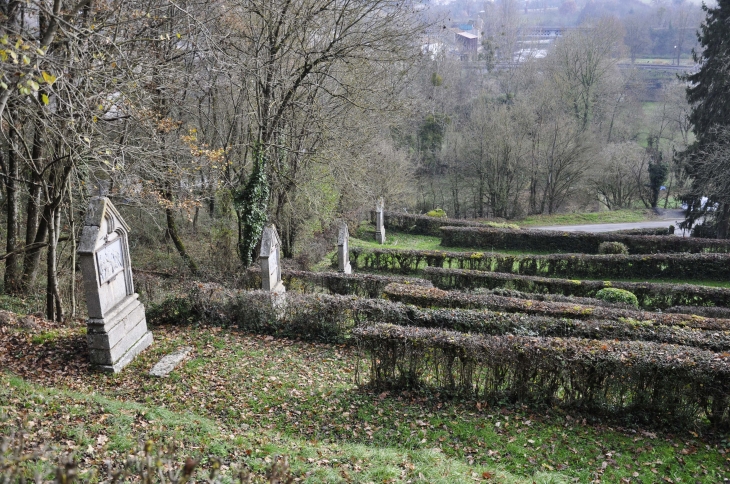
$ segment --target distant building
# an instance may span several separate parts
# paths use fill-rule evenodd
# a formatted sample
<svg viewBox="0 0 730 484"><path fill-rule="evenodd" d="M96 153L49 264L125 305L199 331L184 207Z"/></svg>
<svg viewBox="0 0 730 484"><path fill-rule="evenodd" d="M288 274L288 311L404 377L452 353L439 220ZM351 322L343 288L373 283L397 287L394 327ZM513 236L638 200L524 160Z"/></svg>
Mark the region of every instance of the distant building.
<svg viewBox="0 0 730 484"><path fill-rule="evenodd" d="M471 33L465 32L456 32L455 35L455 41L463 52L477 52L479 45L479 39L477 35Z"/></svg>

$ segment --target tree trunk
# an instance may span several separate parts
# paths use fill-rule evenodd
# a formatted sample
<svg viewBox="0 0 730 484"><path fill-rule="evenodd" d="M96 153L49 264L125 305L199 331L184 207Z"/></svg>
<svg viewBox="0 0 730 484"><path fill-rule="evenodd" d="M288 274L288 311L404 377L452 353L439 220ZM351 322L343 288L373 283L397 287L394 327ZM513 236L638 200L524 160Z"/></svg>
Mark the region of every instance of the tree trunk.
<svg viewBox="0 0 730 484"><path fill-rule="evenodd" d="M19 167L19 160L14 148L19 135L15 129L11 126L10 131L10 143L8 157L7 170L5 182L6 184L7 204L6 209L6 226L7 230L6 247L6 253L13 253L17 248L17 238L19 227L19 193L18 189ZM19 254L14 254L7 257L5 261L4 289L5 293L17 293L20 285L19 262Z"/></svg>
<svg viewBox="0 0 730 484"><path fill-rule="evenodd" d="M38 248L27 251L24 256L24 262L22 280L22 286L25 292L29 292L35 282L40 262L42 248ZM51 215L51 205L47 203L44 207L43 214L39 222L33 241L35 245L45 241L48 233L48 225Z"/></svg>
<svg viewBox="0 0 730 484"><path fill-rule="evenodd" d="M58 233L60 226L60 215L56 210L50 209L50 223L48 223L47 271L46 300L46 318L49 320L62 322L64 318L62 303L58 286L57 263L57 255Z"/></svg>
<svg viewBox="0 0 730 484"><path fill-rule="evenodd" d="M179 254L189 268L193 275L197 275L199 272L197 265L187 252L185 247L179 235L176 224L173 209L169 207L165 209L167 224L167 231L175 246ZM165 197L168 201L172 201L172 194L169 192L165 192Z"/></svg>

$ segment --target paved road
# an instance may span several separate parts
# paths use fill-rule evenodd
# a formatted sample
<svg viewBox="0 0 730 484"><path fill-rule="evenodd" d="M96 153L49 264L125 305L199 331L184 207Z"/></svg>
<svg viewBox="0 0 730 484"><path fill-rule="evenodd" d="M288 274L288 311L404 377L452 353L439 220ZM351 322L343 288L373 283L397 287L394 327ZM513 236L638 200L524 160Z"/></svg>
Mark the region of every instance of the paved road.
<svg viewBox="0 0 730 484"><path fill-rule="evenodd" d="M576 225L550 226L530 227L531 229L544 230L550 230L570 232L591 232L595 233L644 228L658 228L667 227L671 224L678 228L678 223L685 219L681 210L667 210L662 216L661 220L632 223L618 223L596 224ZM681 230L676 230L674 235L683 236ZM685 236L689 236L688 232Z"/></svg>

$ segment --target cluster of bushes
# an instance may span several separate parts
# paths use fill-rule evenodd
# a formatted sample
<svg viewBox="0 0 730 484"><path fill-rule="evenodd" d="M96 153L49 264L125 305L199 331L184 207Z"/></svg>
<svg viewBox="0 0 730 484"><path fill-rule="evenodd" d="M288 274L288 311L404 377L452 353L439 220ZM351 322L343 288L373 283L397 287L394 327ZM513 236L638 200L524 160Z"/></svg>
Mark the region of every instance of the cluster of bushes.
<svg viewBox="0 0 730 484"><path fill-rule="evenodd" d="M673 235L675 232L675 225L669 225L668 227L648 228L642 228L628 229L616 231L611 232L614 234L632 235L649 236L664 236Z"/></svg>
<svg viewBox="0 0 730 484"><path fill-rule="evenodd" d="M386 229L398 232L420 235L424 235L441 237L441 227L448 226L471 227L482 227L505 228L520 230L518 225L497 221L486 221L480 222L467 220L453 219L449 219L444 211L434 211L433 215L417 215L400 212L394 212L386 211L383 215ZM376 211L371 211L371 222L375 224Z"/></svg>
<svg viewBox="0 0 730 484"><path fill-rule="evenodd" d="M531 275L566 277L581 277L601 279L644 279L671 278L683 280L691 279L723 281L730 280L730 254L676 254L620 255L553 254L547 255L511 255L499 253L429 251L355 248L351 250L351 262L354 268L379 271L398 271L404 273L415 273L427 266L465 269Z"/></svg>
<svg viewBox="0 0 730 484"><path fill-rule="evenodd" d="M623 308L580 305L556 302L545 302L492 295L469 294L455 291L448 292L435 288L428 288L393 284L386 287L385 294L390 300L423 307L458 308L465 309L490 309L494 311L512 312L561 318L639 321L643 324L674 326L683 326L697 329L723 331L730 331L730 320L700 317L695 315L671 313L656 313Z"/></svg>
<svg viewBox="0 0 730 484"><path fill-rule="evenodd" d="M704 415L715 426L726 426L729 420L730 392L730 354L720 354L691 347L639 341L605 341L569 338L551 338L516 336L487 336L432 329L378 324L357 328L354 333L361 348L369 354L370 382L377 387L407 387L432 386L444 391L473 395L491 401L535 402L581 408L592 411L648 416L675 424L693 422Z"/></svg>
<svg viewBox="0 0 730 484"><path fill-rule="evenodd" d="M457 226L441 226L443 247L460 247L484 250L512 250L569 253L597 254L600 244L604 242L618 242L624 244L632 254L675 253L730 253L730 240L687 238L672 236L653 236L631 235L612 232L601 233L567 232L540 230L520 230Z"/></svg>
<svg viewBox="0 0 730 484"><path fill-rule="evenodd" d="M336 272L315 272L292 270L283 270L281 274L285 287L293 291L304 293L318 293L325 292L330 294L351 295L373 298L379 297L387 285L392 283L409 284L432 287L432 283L425 279L362 273L347 274ZM244 289L252 290L261 289L261 277L260 268L252 267L245 271L237 281L237 287Z"/></svg>
<svg viewBox="0 0 730 484"><path fill-rule="evenodd" d="M495 290L501 288L511 289L527 293L548 293L558 295L592 298L601 290L612 287L629 291L636 296L640 307L647 309L665 309L677 306L693 307L683 312L696 312L702 310L698 306L730 307L730 289L714 287L682 284L618 282L610 281L561 279L503 273L426 267L423 274L436 286L442 289L473 290L479 288Z"/></svg>

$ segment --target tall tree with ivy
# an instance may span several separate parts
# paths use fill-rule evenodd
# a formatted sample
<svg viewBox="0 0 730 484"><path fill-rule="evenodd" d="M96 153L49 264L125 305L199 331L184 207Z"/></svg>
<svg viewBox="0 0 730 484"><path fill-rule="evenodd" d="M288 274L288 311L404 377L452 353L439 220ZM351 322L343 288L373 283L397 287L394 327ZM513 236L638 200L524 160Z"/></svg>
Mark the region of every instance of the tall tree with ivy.
<svg viewBox="0 0 730 484"><path fill-rule="evenodd" d="M701 68L695 73L684 76L684 80L690 83L686 93L691 109L690 119L696 139L681 155L683 159L686 172L692 181L690 189L684 198L687 208L686 219L680 226L689 228L704 217L707 230L705 232L720 238L728 238L730 234L730 194L723 190L718 190L717 177L730 177L730 173L718 173L708 176L709 172L714 171L715 164L705 162L713 157L713 153L722 148L723 133L730 129L730 0L719 0L716 7L703 6L706 18L698 33L698 38L702 51L693 51L693 59Z"/></svg>
<svg viewBox="0 0 730 484"><path fill-rule="evenodd" d="M244 267L250 266L255 259L255 250L266 223L270 190L267 174L267 160L266 155L259 144L254 150L254 166L246 184L243 188L234 191L234 204L239 222L238 253Z"/></svg>

